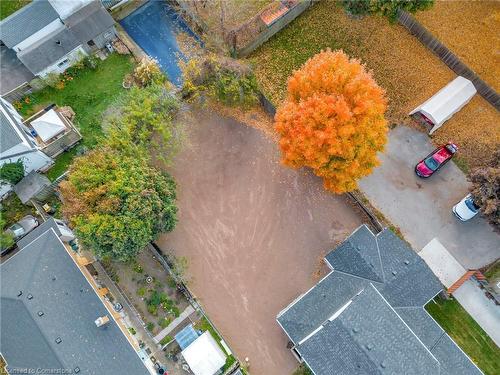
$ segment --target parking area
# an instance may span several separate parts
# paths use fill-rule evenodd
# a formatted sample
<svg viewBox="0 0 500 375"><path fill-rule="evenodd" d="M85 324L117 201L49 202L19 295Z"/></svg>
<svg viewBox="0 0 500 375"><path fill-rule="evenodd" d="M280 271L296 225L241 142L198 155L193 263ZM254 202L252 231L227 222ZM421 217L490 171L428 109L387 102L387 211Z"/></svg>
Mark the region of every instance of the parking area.
<svg viewBox="0 0 500 375"><path fill-rule="evenodd" d="M476 269L487 265L500 257L500 238L483 217L478 216L467 222L461 222L452 214L452 207L468 193L469 184L465 176L452 161L447 164L434 175L427 179L421 179L415 175L414 168L416 163L431 152L434 148L429 139L428 135L411 128L402 125L391 130L385 152L380 155L381 165L373 173L360 182L360 187L372 204L380 210L389 220L400 228L406 240L410 242L414 249L419 251L433 239L437 238L465 269Z"/></svg>
<svg viewBox="0 0 500 375"><path fill-rule="evenodd" d="M186 144L173 164L172 172L178 184L179 223L174 231L160 238L158 245L165 251L174 251L176 255L188 257L189 265L190 287L205 308L211 319L240 359L249 358L251 374L290 374L299 364L286 347L288 340L275 320L277 314L297 297L309 289L325 272L321 260L324 254L361 224L361 218L342 196L335 196L324 191L321 180L303 171L294 171L280 165L278 149L274 142L264 137L262 132L213 113L197 113L189 123Z"/></svg>

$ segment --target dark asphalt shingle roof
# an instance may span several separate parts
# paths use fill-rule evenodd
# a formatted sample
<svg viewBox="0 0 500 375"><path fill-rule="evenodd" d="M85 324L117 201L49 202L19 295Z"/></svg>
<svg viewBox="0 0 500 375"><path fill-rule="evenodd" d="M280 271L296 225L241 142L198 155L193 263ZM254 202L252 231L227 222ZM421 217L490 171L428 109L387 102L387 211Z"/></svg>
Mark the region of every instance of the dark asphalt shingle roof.
<svg viewBox="0 0 500 375"><path fill-rule="evenodd" d="M10 368L42 367L63 368L72 370L79 366L81 374L109 375L120 374L126 369L127 373L147 375L149 373L113 319L105 328L97 328L93 320L109 313L91 286L77 267L52 229L40 227L34 230L38 235L31 243L27 244L16 254L0 266L0 292L2 310L0 346L2 353ZM55 341L57 336L63 340L59 345ZM43 311L44 315L38 317L38 311ZM24 293L18 297L20 289ZM56 358L61 364L55 364ZM34 298L28 299L30 293Z"/></svg>
<svg viewBox="0 0 500 375"><path fill-rule="evenodd" d="M69 29L66 28L55 31L41 40L37 43L18 53L18 57L29 70L35 74L39 73L44 69L53 64L80 45L81 43Z"/></svg>
<svg viewBox="0 0 500 375"><path fill-rule="evenodd" d="M11 15L0 22L0 40L2 40L7 47L11 48L43 28L59 17L57 13L47 0L35 0Z"/></svg>
<svg viewBox="0 0 500 375"><path fill-rule="evenodd" d="M46 176L39 173L33 170L12 188L22 203L25 204L32 198L34 197L44 188L51 185L50 180Z"/></svg>
<svg viewBox="0 0 500 375"><path fill-rule="evenodd" d="M110 14L106 10L99 1L94 1L74 13L64 20L65 25L73 32L76 38L84 43L103 33L114 25L114 21Z"/></svg>
<svg viewBox="0 0 500 375"><path fill-rule="evenodd" d="M21 138L13 127L10 123L8 118L4 114L4 113L0 111L0 154L23 142Z"/></svg>
<svg viewBox="0 0 500 375"><path fill-rule="evenodd" d="M315 373L320 374L409 374L439 374L439 363L417 337L408 329L403 321L373 286L369 285L366 289L353 299L351 304L334 320L325 324L323 329L296 347L297 351L306 359L308 364ZM336 335L342 331L340 338Z"/></svg>
<svg viewBox="0 0 500 375"><path fill-rule="evenodd" d="M334 250L325 257L333 271L306 293L278 314L277 320L293 342L301 355L317 374L398 374L402 373L451 374L460 373L462 368L473 374L481 373L451 340L442 338L447 335L432 319L422 307L443 289L441 283L418 255L391 231L387 229L375 236L366 226L362 226ZM376 346L384 349L380 352L375 349L367 350L360 337ZM353 328L359 328L367 334L353 335ZM351 303L343 310L347 303ZM453 363L457 363L456 370Z"/></svg>

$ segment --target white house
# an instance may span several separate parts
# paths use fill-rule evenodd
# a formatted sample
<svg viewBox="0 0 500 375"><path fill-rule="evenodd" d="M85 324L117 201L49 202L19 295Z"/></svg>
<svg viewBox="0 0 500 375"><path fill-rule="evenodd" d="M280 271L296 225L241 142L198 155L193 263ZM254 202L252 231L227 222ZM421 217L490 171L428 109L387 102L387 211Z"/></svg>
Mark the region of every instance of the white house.
<svg viewBox="0 0 500 375"><path fill-rule="evenodd" d="M9 163L16 162L21 159L25 168L25 174L34 171L46 171L53 163L53 159L42 152L36 142L22 122L22 118L11 104L0 97L0 166ZM4 183L0 183L0 197L11 190L11 185Z"/></svg>
<svg viewBox="0 0 500 375"><path fill-rule="evenodd" d="M116 38L116 32L114 26L114 21L99 0L35 0L30 3L0 22L0 39L6 47L15 52L19 60L33 75L42 77L51 72L61 73L74 62L92 51L105 47L106 43Z"/></svg>

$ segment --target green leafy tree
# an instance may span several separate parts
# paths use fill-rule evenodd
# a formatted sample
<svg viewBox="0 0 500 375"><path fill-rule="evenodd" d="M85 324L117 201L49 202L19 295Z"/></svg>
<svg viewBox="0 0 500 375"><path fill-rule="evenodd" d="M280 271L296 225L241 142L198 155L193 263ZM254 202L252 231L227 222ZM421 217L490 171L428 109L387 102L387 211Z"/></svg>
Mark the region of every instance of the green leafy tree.
<svg viewBox="0 0 500 375"><path fill-rule="evenodd" d="M435 0L342 0L342 3L347 12L354 15L358 15L379 14L387 17L392 21L396 20L398 8L409 12L414 13L419 10L424 10L430 8L433 4Z"/></svg>
<svg viewBox="0 0 500 375"><path fill-rule="evenodd" d="M6 225L4 218L0 216L0 231L1 229L0 236L0 249L6 249L13 245L14 244L14 240L13 236L9 233L4 232L4 228Z"/></svg>
<svg viewBox="0 0 500 375"><path fill-rule="evenodd" d="M183 137L183 133L179 123L174 121L179 108L178 99L173 95L161 84L153 83L144 88L132 87L109 111L103 122L107 133L107 145L125 151L135 152L135 146L149 151L151 147L163 154L163 159L168 159L177 149Z"/></svg>
<svg viewBox="0 0 500 375"><path fill-rule="evenodd" d="M127 153L106 146L98 148L82 157L76 159L70 169L69 178L60 185L63 198L63 211L74 227L83 245L93 251L100 258L109 258L122 261L131 260L151 241L157 238L160 233L172 231L177 221L175 182L169 175L161 172L149 165L147 156L136 147L135 152Z"/></svg>
<svg viewBox="0 0 500 375"><path fill-rule="evenodd" d="M6 163L1 166L0 171L0 179L4 181L8 182L14 185L21 181L24 176L24 165L21 159L17 161L12 163Z"/></svg>

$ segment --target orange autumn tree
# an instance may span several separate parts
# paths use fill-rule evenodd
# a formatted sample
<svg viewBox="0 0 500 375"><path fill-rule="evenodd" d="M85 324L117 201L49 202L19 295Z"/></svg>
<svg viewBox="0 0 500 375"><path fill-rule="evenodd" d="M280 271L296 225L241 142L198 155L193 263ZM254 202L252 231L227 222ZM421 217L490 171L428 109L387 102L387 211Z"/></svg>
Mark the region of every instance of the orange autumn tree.
<svg viewBox="0 0 500 375"><path fill-rule="evenodd" d="M336 193L351 191L357 187L356 180L371 173L372 169L379 163L375 153L382 151L386 142L387 122L384 117L387 105L384 90L377 85L372 76L358 60L349 58L343 51L332 51L328 49L310 58L299 70L294 72L288 81L288 97L277 111L275 118L275 127L280 137L280 147L284 164L293 168L310 167L315 174L323 178L325 188Z"/></svg>

